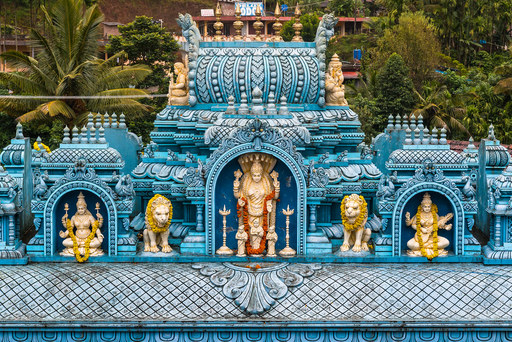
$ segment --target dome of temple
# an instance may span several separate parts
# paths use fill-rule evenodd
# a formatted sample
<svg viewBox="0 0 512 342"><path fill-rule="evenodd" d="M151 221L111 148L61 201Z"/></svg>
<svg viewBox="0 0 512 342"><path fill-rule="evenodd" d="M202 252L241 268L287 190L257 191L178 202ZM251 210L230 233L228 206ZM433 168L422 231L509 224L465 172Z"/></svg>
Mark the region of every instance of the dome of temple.
<svg viewBox="0 0 512 342"><path fill-rule="evenodd" d="M254 42L245 44L243 48L232 46L226 43L224 48L211 48L206 46L200 48L197 63L197 71L195 75L195 92L198 103L227 103L229 96L234 96L236 103L240 102L242 93L246 94L250 103L252 90L258 87L262 92L264 103L268 98L269 93L273 92L277 99L284 95L289 103L316 103L321 95L324 86L314 43L304 43L299 47L272 47L265 43Z"/></svg>
<svg viewBox="0 0 512 342"><path fill-rule="evenodd" d="M407 150L399 149L392 152L389 158L388 163L393 164L421 164L427 159L431 161L436 164L461 164L464 160L464 156L452 150Z"/></svg>
<svg viewBox="0 0 512 342"><path fill-rule="evenodd" d="M492 184L491 185L493 189L500 189L500 191L504 190L505 189L509 191L512 191L512 166L510 166L505 170L498 176L492 180Z"/></svg>
<svg viewBox="0 0 512 342"><path fill-rule="evenodd" d="M88 149L82 148L76 147L78 148L59 148L53 151L47 158L47 163L54 164L59 164L63 163L67 164L74 163L78 158L82 157L87 160L88 163L101 164L121 164L123 161L121 155L116 149L110 148L94 148Z"/></svg>
<svg viewBox="0 0 512 342"><path fill-rule="evenodd" d="M4 168L0 166L0 192L3 191L7 191L11 188L16 188L17 184L16 180L10 175L8 173Z"/></svg>
<svg viewBox="0 0 512 342"><path fill-rule="evenodd" d="M0 155L0 160L3 165L24 165L24 154L25 144L11 144L5 147Z"/></svg>
<svg viewBox="0 0 512 342"><path fill-rule="evenodd" d="M492 166L503 167L507 165L510 161L510 155L506 147L499 145L486 145L486 151L485 160L487 166Z"/></svg>

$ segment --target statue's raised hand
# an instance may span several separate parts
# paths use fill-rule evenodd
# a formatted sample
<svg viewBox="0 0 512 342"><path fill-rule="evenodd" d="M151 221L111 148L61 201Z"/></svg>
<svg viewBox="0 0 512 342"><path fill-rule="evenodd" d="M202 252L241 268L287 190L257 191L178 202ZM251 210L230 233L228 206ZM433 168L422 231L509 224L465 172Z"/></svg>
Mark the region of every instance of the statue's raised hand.
<svg viewBox="0 0 512 342"><path fill-rule="evenodd" d="M67 230L65 231L61 231L59 232L59 236L64 239L68 237L69 233Z"/></svg>
<svg viewBox="0 0 512 342"><path fill-rule="evenodd" d="M409 222L411 221L410 214L409 212L406 212L405 216L406 222L407 225L411 225L410 224Z"/></svg>

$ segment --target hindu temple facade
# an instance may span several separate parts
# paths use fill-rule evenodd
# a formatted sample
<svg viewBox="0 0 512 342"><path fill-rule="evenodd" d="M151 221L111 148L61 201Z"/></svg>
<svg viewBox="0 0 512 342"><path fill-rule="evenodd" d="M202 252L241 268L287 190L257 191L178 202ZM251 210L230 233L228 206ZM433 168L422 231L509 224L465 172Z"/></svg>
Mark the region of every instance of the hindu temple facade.
<svg viewBox="0 0 512 342"><path fill-rule="evenodd" d="M155 340L394 340L511 339L512 305L510 289L512 254L512 176L509 153L496 138L492 128L477 150L472 141L462 153L450 149L444 128L428 130L421 117L391 116L384 132L367 144L358 116L345 101L341 64L336 55L326 64L325 52L337 19L329 14L322 18L314 42L302 42L297 35L292 42L253 40L202 42L197 27L188 13L177 19L187 40L188 60L176 64L169 88L169 104L156 117L150 143L143 147L141 139L127 131L123 115L90 115L84 128L66 128L59 148L51 152L39 139L32 147L18 125L16 136L0 155L0 265L0 289L0 329L5 339L32 340L66 339Z"/></svg>

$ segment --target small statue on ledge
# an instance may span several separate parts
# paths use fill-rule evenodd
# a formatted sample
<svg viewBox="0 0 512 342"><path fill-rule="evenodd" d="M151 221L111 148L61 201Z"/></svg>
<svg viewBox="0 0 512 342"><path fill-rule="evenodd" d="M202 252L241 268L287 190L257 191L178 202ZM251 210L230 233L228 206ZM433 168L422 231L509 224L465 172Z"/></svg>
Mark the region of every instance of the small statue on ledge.
<svg viewBox="0 0 512 342"><path fill-rule="evenodd" d="M180 62L174 63L174 73L170 74L170 80L168 94L168 105L188 105L188 99L189 95L188 88L188 71L184 64ZM175 73L177 75L176 80L174 80L174 74Z"/></svg>
<svg viewBox="0 0 512 342"><path fill-rule="evenodd" d="M62 223L66 231L59 231L59 236L64 239L63 244L65 249L59 254L63 256L75 256L78 262L85 262L91 256L99 256L105 254L101 248L104 237L100 230L103 223L103 218L99 211L99 203L96 204L97 220L89 211L83 194L80 192L76 206L76 212L71 219L68 219L69 204L65 202L65 214L62 218Z"/></svg>
<svg viewBox="0 0 512 342"><path fill-rule="evenodd" d="M439 216L437 206L433 204L429 193L425 193L422 201L417 211L416 215L411 218L408 211L405 216L406 224L416 230L414 238L410 239L407 244L409 250L407 254L410 256L422 256L426 257L430 260L438 256L443 256L449 253L444 249L449 246L449 240L438 235L438 229L443 229L450 230L453 224L446 223L453 218L453 213L449 213L444 216Z"/></svg>
<svg viewBox="0 0 512 342"><path fill-rule="evenodd" d="M344 236L344 240L340 250L341 252L345 252L349 250L352 245L352 252L369 251L368 243L371 236L371 230L365 227L368 217L367 204L363 196L352 194L349 196L345 196L341 204L341 215L343 226Z"/></svg>
<svg viewBox="0 0 512 342"><path fill-rule="evenodd" d="M344 79L342 71L342 63L340 62L337 54L334 54L329 64L327 73L325 74L326 104L328 106L349 106L345 98L345 87L343 84Z"/></svg>
<svg viewBox="0 0 512 342"><path fill-rule="evenodd" d="M156 194L148 203L146 210L145 220L146 228L143 232L144 248L144 252L151 252L155 253L159 252L158 244L162 249L162 253L170 253L172 250L168 242L170 232L169 229L172 218L172 204L166 197Z"/></svg>

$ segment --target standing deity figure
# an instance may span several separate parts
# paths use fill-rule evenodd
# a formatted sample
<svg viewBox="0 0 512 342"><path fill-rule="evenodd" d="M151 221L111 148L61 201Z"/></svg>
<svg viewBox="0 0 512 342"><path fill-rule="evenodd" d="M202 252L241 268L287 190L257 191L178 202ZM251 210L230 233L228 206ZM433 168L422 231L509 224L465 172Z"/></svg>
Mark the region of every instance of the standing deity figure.
<svg viewBox="0 0 512 342"><path fill-rule="evenodd" d="M235 237L238 243L238 245L237 256L241 257L245 257L246 255L245 247L248 239L248 235L245 231L243 225L238 227L238 230Z"/></svg>
<svg viewBox="0 0 512 342"><path fill-rule="evenodd" d="M189 94L188 89L188 71L182 62L178 62L174 64L174 73L170 73L170 80L168 94L168 105L188 105L188 98ZM176 74L176 81L174 78L174 74Z"/></svg>
<svg viewBox="0 0 512 342"><path fill-rule="evenodd" d="M239 221L239 233L242 228L248 236L245 245L247 254L255 256L261 256L265 249L269 227L275 227L276 206L276 202L279 197L280 189L280 183L278 180L278 173L274 171L270 172L274 167L277 161L275 158L269 155L260 153L251 153L241 156L238 161L243 171L238 170L234 172L235 178L233 185L234 196L238 199L237 205ZM237 240L239 240L237 232Z"/></svg>
<svg viewBox="0 0 512 342"><path fill-rule="evenodd" d="M345 98L345 87L343 84L344 79L342 71L342 63L340 62L337 54L334 54L330 62L328 67L328 71L326 74L325 84L326 94L326 105L331 106L347 106L348 104Z"/></svg>
<svg viewBox="0 0 512 342"><path fill-rule="evenodd" d="M267 240L268 244L267 249L267 256L270 257L275 257L276 253L275 246L278 239L278 236L275 230L275 226L270 226L268 229L267 236Z"/></svg>
<svg viewBox="0 0 512 342"><path fill-rule="evenodd" d="M417 211L416 215L411 218L408 211L405 216L407 226L411 226L416 232L414 238L410 239L407 244L409 249L408 256L425 256L430 260L440 255L445 256L448 252L444 249L449 246L449 240L438 235L438 230L443 229L450 230L453 224L446 223L453 218L453 213L449 213L445 216L439 216L437 206L433 204L429 193L425 193L422 201Z"/></svg>
<svg viewBox="0 0 512 342"><path fill-rule="evenodd" d="M63 244L65 249L59 254L63 256L75 256L79 262L87 260L89 256L99 256L105 254L101 248L104 237L100 230L103 223L103 218L99 211L99 202L96 206L97 213L96 214L97 220L89 211L83 194L80 192L76 206L76 213L68 220L68 213L69 207L67 203L65 205L65 214L62 218L62 223L66 231L59 231L59 236L64 239Z"/></svg>

